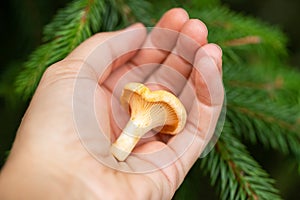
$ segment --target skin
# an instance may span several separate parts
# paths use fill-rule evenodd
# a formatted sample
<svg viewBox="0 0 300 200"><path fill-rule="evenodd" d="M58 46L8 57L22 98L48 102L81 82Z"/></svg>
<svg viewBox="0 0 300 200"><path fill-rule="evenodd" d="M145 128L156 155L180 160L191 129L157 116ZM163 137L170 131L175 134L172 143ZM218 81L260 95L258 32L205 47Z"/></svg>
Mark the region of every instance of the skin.
<svg viewBox="0 0 300 200"><path fill-rule="evenodd" d="M207 28L201 21L194 19L189 19L188 14L183 9L175 8L165 13L156 26L180 32L187 35L199 45L186 45L183 38L177 37L159 37L153 33L147 36L146 30L142 24L135 24L124 30L113 32L100 33L93 36L79 46L63 60L49 67L44 74L21 123L9 157L0 174L0 199L136 199L171 199L184 178L203 150L214 130L217 119L221 110L224 94L222 83L222 50L216 45L207 43ZM195 129L200 133L185 153L173 163L156 171L137 174L124 172L108 167L97 160L87 152L77 134L73 116L74 86L80 70L85 63L89 66L81 75L92 83L96 84L95 97L100 103L95 105L97 118L103 131L114 141L121 131L112 116L112 110L110 102L113 98L112 91L118 79L133 67L149 63L160 63L170 66L186 77L193 86L196 94L195 102L199 103L199 107L194 107L182 98L189 115L186 127L180 135L182 143L171 144L173 140L161 141L159 137L153 137L145 143L141 143L134 151L146 153L158 148L166 148L170 154L175 155L180 151L180 147ZM162 70L158 65L155 72L147 73L138 76L141 82L151 81L168 82L174 86L174 93L180 97L187 97L191 93L184 88L186 83L177 81L173 82L172 76L164 77ZM154 159L145 160L131 155L124 163L118 163L109 152L108 147L102 151L101 156L113 160L121 167L133 168L139 164L156 164ZM171 50L175 49L181 55L187 55L194 63L186 63L181 57L162 50L136 50L142 46L150 43L164 45ZM137 30L126 39L122 41L122 45L112 42L108 45L95 49L100 44L121 33ZM109 69L104 71L104 63L109 55L121 55L121 49L132 52L122 56L110 65ZM89 57L93 51L108 52L108 56ZM88 84L80 87L83 94L90 89ZM202 112L200 123L195 123L192 119L199 118L198 112ZM160 85L152 85L154 89L161 89ZM101 80L95 73L102 73ZM198 74L196 69L200 69L202 75ZM86 106L79 101L78 106Z"/></svg>

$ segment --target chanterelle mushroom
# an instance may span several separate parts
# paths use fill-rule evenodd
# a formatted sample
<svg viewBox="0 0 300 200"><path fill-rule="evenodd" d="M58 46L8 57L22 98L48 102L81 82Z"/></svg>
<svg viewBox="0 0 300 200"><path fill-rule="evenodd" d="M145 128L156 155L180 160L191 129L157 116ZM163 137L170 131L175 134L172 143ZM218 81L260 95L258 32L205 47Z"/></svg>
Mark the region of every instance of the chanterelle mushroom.
<svg viewBox="0 0 300 200"><path fill-rule="evenodd" d="M121 97L121 103L123 106L131 115L130 119L117 140L112 144L111 151L114 156L120 161L124 161L131 152L141 137L150 130L155 129L162 133L170 134L174 135L181 131L184 127L186 122L186 111L184 107L177 97L170 93L163 90L151 91L144 85L140 83L127 83L124 88Z"/></svg>

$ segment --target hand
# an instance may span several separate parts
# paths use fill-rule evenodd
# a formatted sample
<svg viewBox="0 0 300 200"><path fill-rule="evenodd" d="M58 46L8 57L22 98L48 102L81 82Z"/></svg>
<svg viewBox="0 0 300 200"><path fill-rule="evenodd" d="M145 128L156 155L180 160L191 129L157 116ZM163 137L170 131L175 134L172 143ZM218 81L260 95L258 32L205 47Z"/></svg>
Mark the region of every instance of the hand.
<svg viewBox="0 0 300 200"><path fill-rule="evenodd" d="M172 9L166 13L157 24L155 29L148 35L143 24L136 24L124 30L96 34L84 42L63 60L48 68L43 76L20 126L10 155L1 173L0 184L0 199L142 199L171 199L191 167L200 155L213 133L222 106L224 94L222 83L221 50L216 44L207 44L207 29L201 21L189 18L183 9ZM152 89L165 88L178 95L187 109L188 119L185 129L175 137L162 138L157 135L150 137L139 144L125 162L118 162L109 152L111 141L115 140L121 131L119 124L123 124L128 116L112 102L117 102L121 86L128 81L151 83Z"/></svg>

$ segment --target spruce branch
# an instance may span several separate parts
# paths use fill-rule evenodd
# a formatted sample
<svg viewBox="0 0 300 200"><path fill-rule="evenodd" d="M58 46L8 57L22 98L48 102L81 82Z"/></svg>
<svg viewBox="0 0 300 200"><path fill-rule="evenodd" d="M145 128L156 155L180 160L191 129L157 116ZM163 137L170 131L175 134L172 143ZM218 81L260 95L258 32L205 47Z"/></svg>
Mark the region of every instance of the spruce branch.
<svg viewBox="0 0 300 200"><path fill-rule="evenodd" d="M288 96L286 91L293 91L290 89L299 88L294 83L298 76L293 74L294 79L291 76L278 79L272 80L272 75L264 73L261 68L252 67L250 71L249 68L234 66L226 66L224 79L225 87L227 90L227 118L233 125L236 134L248 140L254 144L261 143L264 147L274 149L287 155L293 155L298 163L300 164L300 151L299 147L300 143L300 106L296 103L296 99L299 98L299 92L290 92ZM285 90L287 84L290 87L289 90ZM276 70L272 73L276 74Z"/></svg>
<svg viewBox="0 0 300 200"><path fill-rule="evenodd" d="M134 20L136 16L141 16L146 11L147 4L139 6L146 1L129 1L130 4L126 5L122 0L73 0L65 9L61 9L54 18L51 23L46 26L44 30L43 44L33 52L28 61L24 65L24 70L19 75L16 80L16 92L24 99L30 98L36 88L41 77L46 68L52 64L62 59L78 45L93 34L99 31L110 31L118 27L126 25Z"/></svg>
<svg viewBox="0 0 300 200"><path fill-rule="evenodd" d="M43 41L46 43L32 53L29 59L25 64L24 69L17 78L16 83L17 87L16 88L17 93L22 94L23 98L26 99L30 97L35 89L42 75L46 68L55 62L63 58L82 41L91 35L91 29L95 29L100 24L95 24L95 21L90 19L99 18L97 9L101 8L101 1L95 0L96 1L78 0L80 1L75 1L68 5L67 9L60 10L52 22L45 27L44 36Z"/></svg>
<svg viewBox="0 0 300 200"><path fill-rule="evenodd" d="M223 6L216 6L209 9L199 9L189 8L191 16L201 19L207 26L209 31L208 40L211 42L219 44L222 48L224 53L224 61L228 63L236 63L243 64L245 59L249 58L249 54L255 53L255 55L268 60L270 62L275 63L287 57L286 45L287 39L278 28L268 25L248 16L230 11L229 9ZM265 55L268 58L264 58Z"/></svg>
<svg viewBox="0 0 300 200"><path fill-rule="evenodd" d="M300 141L300 124L297 116L299 113L299 109L296 107L280 107L274 104L263 105L255 104L253 102L244 100L244 104L233 102L227 104L228 108L227 116L233 125L234 123L234 128L237 134L242 137L248 140L254 144L261 143L266 148L272 148L283 153L287 155L293 155L296 159L300 165L300 151L299 147Z"/></svg>
<svg viewBox="0 0 300 200"><path fill-rule="evenodd" d="M52 55L52 49L53 43L49 43L41 46L30 55L29 60L24 64L26 69L22 71L18 76L16 80L16 92L23 95L22 99L27 99L31 96L39 81L44 71L46 66L49 66L56 61Z"/></svg>
<svg viewBox="0 0 300 200"><path fill-rule="evenodd" d="M206 157L201 160L201 168L210 176L212 185L217 185L221 199L267 199L265 200L274 199L281 199L278 191L274 186L274 180L269 177L269 176L253 158L246 149L246 148L235 135L234 130L230 127L230 123L227 121L222 134L214 149Z"/></svg>
<svg viewBox="0 0 300 200"><path fill-rule="evenodd" d="M228 40L230 41L225 41L223 44L223 46L238 46L252 44L258 44L262 42L260 37L258 36L247 36L245 37L236 39Z"/></svg>
<svg viewBox="0 0 300 200"><path fill-rule="evenodd" d="M299 136L300 128L299 115L300 111L298 105L281 105L273 101L266 99L266 95L262 91L240 88L232 92L228 91L227 96L227 118L233 125L235 132L239 137L247 140L254 144L261 144L266 148L271 148L284 154L293 156L298 164L300 164L300 151L299 147L300 141L300 134Z"/></svg>

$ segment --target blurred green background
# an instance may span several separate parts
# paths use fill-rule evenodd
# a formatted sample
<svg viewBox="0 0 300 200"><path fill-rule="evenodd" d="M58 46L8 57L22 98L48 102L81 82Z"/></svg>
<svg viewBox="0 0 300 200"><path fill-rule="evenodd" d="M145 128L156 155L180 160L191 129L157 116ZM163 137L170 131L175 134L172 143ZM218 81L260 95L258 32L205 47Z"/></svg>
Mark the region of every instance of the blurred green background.
<svg viewBox="0 0 300 200"><path fill-rule="evenodd" d="M14 79L16 75L21 69L22 64L28 56L41 42L42 32L43 26L48 23L59 8L63 8L69 0L11 0L2 2L0 14L1 24L1 48L0 59L1 63L0 74L0 167L3 165L7 150L11 148L12 143L19 124L26 109L28 103L17 98L14 94ZM300 0L267 0L263 1L259 0L223 0L224 4L236 11L259 18L268 23L279 26L288 37L289 39L288 47L290 54L289 64L300 69L300 28L299 24L300 12ZM288 159L276 152L263 150L256 146L249 145L254 156L272 176L278 181L276 185L282 192L284 199L300 199L299 189L300 185L299 175L294 175L297 173L296 166L290 163ZM205 199L217 199L212 188L210 188L209 183L206 177L202 177L203 179L201 187L207 188L198 192ZM186 183L193 187L198 188L192 183Z"/></svg>

